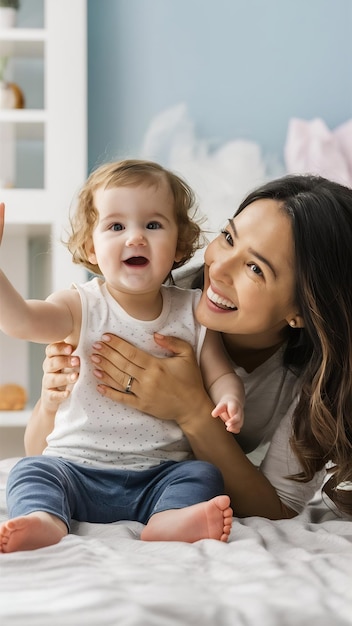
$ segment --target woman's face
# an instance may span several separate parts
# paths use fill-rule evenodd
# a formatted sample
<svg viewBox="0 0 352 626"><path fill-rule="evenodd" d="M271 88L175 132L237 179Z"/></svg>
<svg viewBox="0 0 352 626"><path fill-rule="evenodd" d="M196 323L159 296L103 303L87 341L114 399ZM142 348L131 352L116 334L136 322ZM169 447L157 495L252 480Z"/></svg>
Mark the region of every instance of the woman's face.
<svg viewBox="0 0 352 626"><path fill-rule="evenodd" d="M197 320L207 327L224 333L246 335L274 335L282 331L293 318L299 327L298 312L294 300L295 281L294 270L294 249L291 222L276 200L260 199L250 204L237 216L229 221L222 232L208 247L205 254L205 284L203 294L197 309Z"/></svg>

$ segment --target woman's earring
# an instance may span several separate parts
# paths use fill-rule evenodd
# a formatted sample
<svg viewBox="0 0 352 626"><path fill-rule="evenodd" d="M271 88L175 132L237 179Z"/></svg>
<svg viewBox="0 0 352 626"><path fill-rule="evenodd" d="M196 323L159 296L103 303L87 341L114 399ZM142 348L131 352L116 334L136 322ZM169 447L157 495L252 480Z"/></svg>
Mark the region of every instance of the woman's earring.
<svg viewBox="0 0 352 626"><path fill-rule="evenodd" d="M293 329L296 325L296 322L293 318L289 323L289 324Z"/></svg>

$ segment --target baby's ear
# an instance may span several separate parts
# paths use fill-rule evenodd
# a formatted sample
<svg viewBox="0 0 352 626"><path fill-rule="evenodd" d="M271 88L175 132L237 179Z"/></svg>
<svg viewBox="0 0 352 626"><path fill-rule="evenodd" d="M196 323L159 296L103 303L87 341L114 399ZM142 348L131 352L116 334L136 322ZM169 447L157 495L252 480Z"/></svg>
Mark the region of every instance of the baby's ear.
<svg viewBox="0 0 352 626"><path fill-rule="evenodd" d="M177 249L175 255L174 261L177 262L181 261L183 258L183 253Z"/></svg>
<svg viewBox="0 0 352 626"><path fill-rule="evenodd" d="M97 265L97 261L93 241L94 240L90 237L86 243L85 246L85 250L87 257L88 261L93 265Z"/></svg>

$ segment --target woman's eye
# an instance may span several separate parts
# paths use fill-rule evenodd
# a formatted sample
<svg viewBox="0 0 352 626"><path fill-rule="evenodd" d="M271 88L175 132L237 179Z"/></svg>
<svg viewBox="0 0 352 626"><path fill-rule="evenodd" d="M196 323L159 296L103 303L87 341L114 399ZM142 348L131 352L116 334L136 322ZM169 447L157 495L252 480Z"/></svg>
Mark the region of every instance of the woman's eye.
<svg viewBox="0 0 352 626"><path fill-rule="evenodd" d="M115 231L120 231L124 229L123 225L120 223L114 223L110 228L110 230Z"/></svg>
<svg viewBox="0 0 352 626"><path fill-rule="evenodd" d="M147 225L147 229L151 229L151 230L155 229L159 229L161 228L161 224L159 222L153 221L154 222L149 222Z"/></svg>
<svg viewBox="0 0 352 626"><path fill-rule="evenodd" d="M233 239L230 233L225 229L221 231L221 233L224 237L226 242L230 244L229 245L233 246Z"/></svg>
<svg viewBox="0 0 352 626"><path fill-rule="evenodd" d="M263 272L262 271L258 265L254 263L251 263L247 265L251 270L251 271L259 276L263 276Z"/></svg>

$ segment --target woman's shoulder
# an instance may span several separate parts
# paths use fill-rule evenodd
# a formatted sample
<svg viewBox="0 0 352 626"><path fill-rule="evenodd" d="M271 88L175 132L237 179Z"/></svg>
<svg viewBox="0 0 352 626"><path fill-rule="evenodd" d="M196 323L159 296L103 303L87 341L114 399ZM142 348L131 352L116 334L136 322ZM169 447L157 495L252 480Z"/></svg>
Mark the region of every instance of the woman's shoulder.
<svg viewBox="0 0 352 626"><path fill-rule="evenodd" d="M173 278L176 286L188 289L203 289L203 278L204 264L196 266L192 265L189 267L184 267L180 268L173 273Z"/></svg>
<svg viewBox="0 0 352 626"><path fill-rule="evenodd" d="M162 297L163 295L164 306L172 307L174 309L175 307L179 309L181 308L190 309L195 315L195 309L200 299L202 293L200 289L190 289L174 285L162 285L161 289Z"/></svg>

